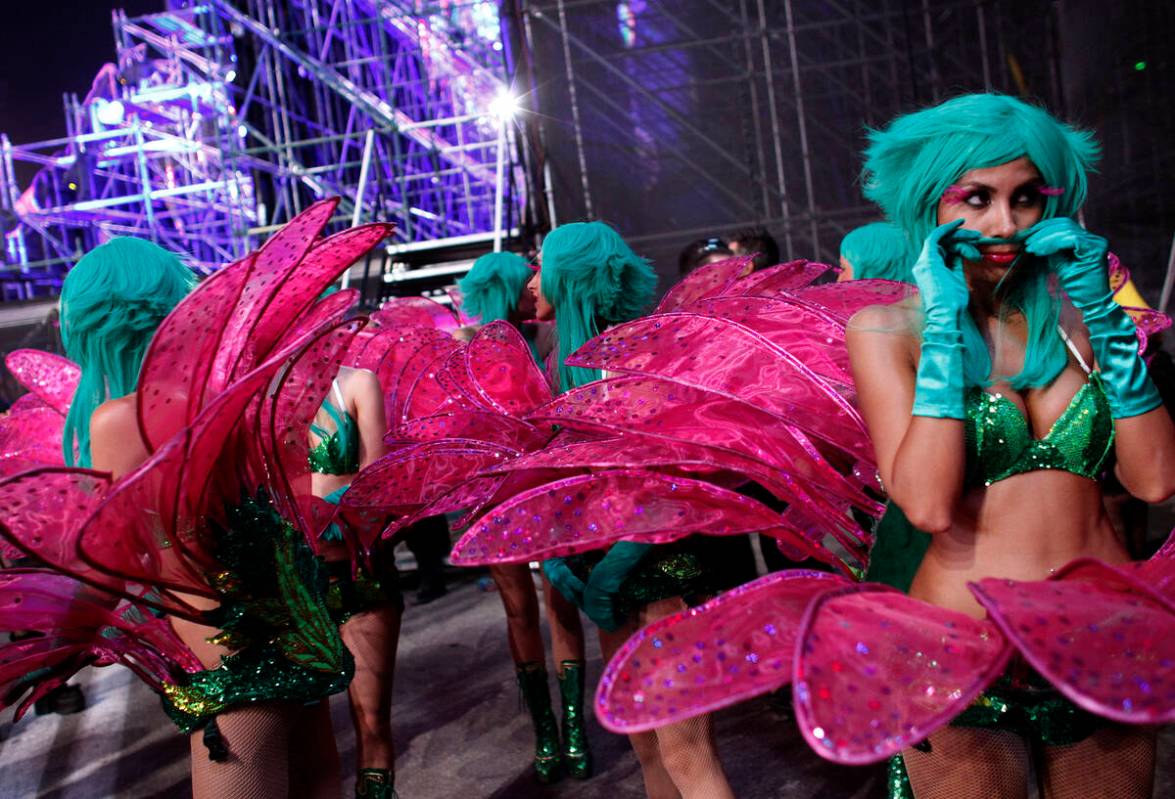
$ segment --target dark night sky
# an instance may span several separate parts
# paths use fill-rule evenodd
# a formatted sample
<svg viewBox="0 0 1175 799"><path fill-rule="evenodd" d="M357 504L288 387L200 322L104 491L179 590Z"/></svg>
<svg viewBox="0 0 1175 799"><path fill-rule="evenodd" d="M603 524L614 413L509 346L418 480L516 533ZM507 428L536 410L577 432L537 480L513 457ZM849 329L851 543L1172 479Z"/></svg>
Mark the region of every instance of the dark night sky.
<svg viewBox="0 0 1175 799"><path fill-rule="evenodd" d="M115 52L110 10L120 7L133 16L164 10L164 0L3 0L3 20L0 24L0 129L16 144L64 136L65 127L61 98L66 91L84 94L102 63L114 60Z"/></svg>

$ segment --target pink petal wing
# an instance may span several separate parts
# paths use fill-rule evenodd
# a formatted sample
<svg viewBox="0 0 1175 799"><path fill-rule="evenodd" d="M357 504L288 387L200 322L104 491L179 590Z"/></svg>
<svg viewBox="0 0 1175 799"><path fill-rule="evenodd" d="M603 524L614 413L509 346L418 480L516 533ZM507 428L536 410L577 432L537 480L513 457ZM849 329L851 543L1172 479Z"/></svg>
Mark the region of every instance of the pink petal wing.
<svg viewBox="0 0 1175 799"><path fill-rule="evenodd" d="M1047 581L1025 582L990 578L968 585L995 623L1012 640L1032 666L1075 703L1093 713L1124 723L1147 724L1175 722L1175 603L1142 585L1133 574L1090 559L1072 562Z"/></svg>
<svg viewBox="0 0 1175 799"><path fill-rule="evenodd" d="M19 458L26 462L36 462L40 465L63 465L62 444L65 418L56 410L46 405L42 407L10 412L6 415L0 415L0 459Z"/></svg>
<svg viewBox="0 0 1175 799"><path fill-rule="evenodd" d="M518 451L527 451L541 446L551 437L549 432L521 420L501 414L478 410L461 410L448 412L410 420L387 436L389 442L411 441L420 442L455 438L480 441L503 446Z"/></svg>
<svg viewBox="0 0 1175 799"><path fill-rule="evenodd" d="M808 743L821 756L838 763L862 764L880 761L921 740L947 723L970 704L1004 669L1013 650L994 625L945 608L939 608L880 585L862 583L820 596L810 605L798 636L793 695L798 724Z"/></svg>
<svg viewBox="0 0 1175 799"><path fill-rule="evenodd" d="M410 446L386 455L360 472L342 499L342 505L356 508L381 509L394 514L411 513L428 504L474 476L483 469L515 454L512 450L482 442L449 439Z"/></svg>
<svg viewBox="0 0 1175 799"><path fill-rule="evenodd" d="M400 297L390 299L372 314L372 319L380 326L394 329L406 326L419 326L432 327L445 332L450 332L459 326L457 317L451 309L433 300L420 296Z"/></svg>
<svg viewBox="0 0 1175 799"><path fill-rule="evenodd" d="M753 499L705 482L639 470L614 470L564 479L523 492L501 504L469 529L454 548L450 559L456 565L479 565L537 560L583 552L622 539L653 543L669 542L694 533L714 535L734 535L771 528L779 524L779 515Z"/></svg>
<svg viewBox="0 0 1175 799"><path fill-rule="evenodd" d="M631 734L652 729L741 702L776 689L791 680L798 628L812 598L847 584L844 579L824 572L788 571L771 574L727 592L706 603L659 620L635 633L608 663L596 692L596 715L603 726L613 732Z"/></svg>
<svg viewBox="0 0 1175 799"><path fill-rule="evenodd" d="M659 313L675 309L708 295L721 291L735 280L749 273L753 267L753 256L736 256L699 267L668 290L654 312Z"/></svg>
<svg viewBox="0 0 1175 799"><path fill-rule="evenodd" d="M875 279L852 280L846 283L831 283L812 286L794 291L793 296L816 305L845 322L849 320L854 313L869 305L890 304L910 298L916 294L914 287L909 284L894 281Z"/></svg>
<svg viewBox="0 0 1175 799"><path fill-rule="evenodd" d="M517 416L527 413L552 399L551 389L542 371L535 362L527 343L512 325L498 321L482 327L464 350L465 362L472 382L483 400L502 413Z"/></svg>
<svg viewBox="0 0 1175 799"><path fill-rule="evenodd" d="M219 270L179 303L163 321L153 337L141 366L136 401L140 429L149 449L155 450L194 419L208 398L215 395L207 390L217 355L221 348L228 318L239 299L250 273L254 257L250 257Z"/></svg>
<svg viewBox="0 0 1175 799"><path fill-rule="evenodd" d="M56 354L34 349L17 349L5 356L5 364L22 386L37 396L63 416L67 415L80 375L80 368L69 359Z"/></svg>
<svg viewBox="0 0 1175 799"><path fill-rule="evenodd" d="M725 293L734 294L772 296L785 292L789 292L806 287L832 269L831 265L798 259L761 270L729 286Z"/></svg>

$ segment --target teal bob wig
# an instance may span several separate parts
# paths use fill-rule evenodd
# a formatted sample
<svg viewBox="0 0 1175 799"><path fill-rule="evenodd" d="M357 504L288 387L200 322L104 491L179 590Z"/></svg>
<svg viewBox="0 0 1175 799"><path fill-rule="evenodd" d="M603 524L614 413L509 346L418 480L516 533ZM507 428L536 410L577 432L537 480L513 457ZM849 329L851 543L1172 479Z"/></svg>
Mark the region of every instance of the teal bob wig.
<svg viewBox="0 0 1175 799"><path fill-rule="evenodd" d="M1087 197L1087 173L1094 168L1101 153L1093 135L1061 122L1042 109L1005 94L985 93L959 96L938 105L899 117L882 130L869 130L862 175L865 196L879 205L890 221L902 229L916 252L937 224L937 210L944 193L968 171L998 166L1025 157L1035 166L1045 184L1062 190L1044 197L1042 219L1076 215ZM1005 376L1016 390L1050 384L1065 367L1068 357L1056 330L1060 315L1060 300L1050 288L1048 270L1030 263L1017 266L999 288L1003 300L1001 307L1021 311L1028 325L1025 363L1019 375ZM963 325L965 382L969 385L986 385L992 382L990 352L972 317L966 314Z"/></svg>
<svg viewBox="0 0 1175 799"><path fill-rule="evenodd" d="M518 254L507 252L497 252L484 254L476 260L470 270L458 283L462 296L462 309L469 317L475 317L483 324L507 319L516 308L522 293L533 274L524 258Z"/></svg>
<svg viewBox="0 0 1175 799"><path fill-rule="evenodd" d="M153 334L170 311L187 295L196 283L194 274L176 255L151 242L123 236L91 249L68 274L63 285L60 300L61 335L67 356L81 366L81 375L65 424L63 442L64 462L88 467L91 463L90 442L90 419L95 409L108 399L123 396L135 390L141 364Z"/></svg>
<svg viewBox="0 0 1175 799"><path fill-rule="evenodd" d="M843 238L840 245L840 256L852 266L853 279L884 279L912 283L912 267L917 255L903 231L889 222L875 222L853 229Z"/></svg>
<svg viewBox="0 0 1175 799"><path fill-rule="evenodd" d="M542 294L554 308L561 359L565 358L608 326L633 319L651 302L656 284L656 276L648 261L636 255L612 227L599 221L567 224L554 229L545 239L542 249ZM560 389L564 391L600 378L600 371L568 366L561 360L559 366Z"/></svg>

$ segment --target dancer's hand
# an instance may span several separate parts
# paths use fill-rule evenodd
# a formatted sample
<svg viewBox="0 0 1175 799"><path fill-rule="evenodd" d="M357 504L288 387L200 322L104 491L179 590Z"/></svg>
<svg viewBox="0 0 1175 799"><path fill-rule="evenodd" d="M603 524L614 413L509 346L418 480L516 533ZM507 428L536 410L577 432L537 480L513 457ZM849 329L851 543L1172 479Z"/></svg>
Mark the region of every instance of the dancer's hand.
<svg viewBox="0 0 1175 799"><path fill-rule="evenodd" d="M583 593L583 610L598 626L609 631L617 630L625 619L619 611L616 601L622 584L643 559L652 545L623 541L613 544L605 557L593 568Z"/></svg>
<svg viewBox="0 0 1175 799"><path fill-rule="evenodd" d="M1089 232L1068 217L1058 217L1041 221L1032 227L1025 242L1025 251L1048 260L1049 267L1058 277L1062 288L1076 307L1087 313L1113 303L1109 281L1107 255L1109 246L1105 239Z"/></svg>
<svg viewBox="0 0 1175 799"><path fill-rule="evenodd" d="M961 228L964 220L960 219L939 226L926 238L921 252L913 268L913 275L920 292L923 308L928 318L957 318L959 312L967 307L969 294L962 270L957 262L961 259L978 260L979 252L974 242L982 236L977 232Z"/></svg>

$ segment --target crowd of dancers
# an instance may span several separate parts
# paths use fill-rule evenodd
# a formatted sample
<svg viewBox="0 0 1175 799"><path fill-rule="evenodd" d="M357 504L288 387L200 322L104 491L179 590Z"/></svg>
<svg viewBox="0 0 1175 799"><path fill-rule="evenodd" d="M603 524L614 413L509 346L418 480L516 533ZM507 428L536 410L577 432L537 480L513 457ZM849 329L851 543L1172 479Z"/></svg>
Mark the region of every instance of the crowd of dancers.
<svg viewBox="0 0 1175 799"><path fill-rule="evenodd" d="M1077 223L1099 147L1089 134L1011 96L975 93L903 116L868 134L861 186L884 218L845 237L839 266L781 259L762 230L696 241L680 255L681 280L657 299L656 273L608 224L566 223L547 233L533 262L509 252L481 256L452 294L459 314L424 298L398 300L359 317L354 290L331 291L340 273L393 231L377 223L322 237L337 200L315 203L254 252L198 283L179 257L147 241L119 237L88 252L67 276L59 309L66 358L28 350L8 354L7 365L28 390L0 420L0 628L14 633L0 649L0 704L26 708L59 696L80 668L121 664L149 685L190 745L195 797L338 796L342 779L325 700L346 691L357 737L356 796L395 797L391 695L403 602L391 548L403 539L454 531L453 565L488 566L505 611L508 644L535 735L534 771L541 782L593 777L586 719L629 737L650 799L732 798L709 721L711 712L761 694L789 695L799 732L820 756L843 765L888 762L891 797L1027 797L1032 782L1042 797L1151 796L1157 725L1175 721L1175 541L1152 547L1123 521L1115 497L1155 504L1175 495L1175 428L1148 362L1169 319L1145 308L1105 240ZM607 664L598 686L585 686L586 614ZM753 536L771 572L756 577Z"/></svg>

